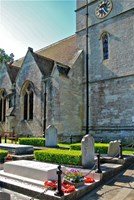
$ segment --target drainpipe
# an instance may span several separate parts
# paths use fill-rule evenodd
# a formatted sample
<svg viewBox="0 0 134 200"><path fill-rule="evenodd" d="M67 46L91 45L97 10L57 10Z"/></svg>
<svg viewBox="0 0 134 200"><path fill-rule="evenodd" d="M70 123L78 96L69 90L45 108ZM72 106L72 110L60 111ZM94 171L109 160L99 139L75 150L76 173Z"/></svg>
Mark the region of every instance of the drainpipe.
<svg viewBox="0 0 134 200"><path fill-rule="evenodd" d="M45 86L44 99L44 116L43 119L44 117L43 122L43 136L45 137L46 123L46 82L44 82Z"/></svg>
<svg viewBox="0 0 134 200"><path fill-rule="evenodd" d="M89 76L88 61L88 0L86 0L86 134L88 134L89 126Z"/></svg>

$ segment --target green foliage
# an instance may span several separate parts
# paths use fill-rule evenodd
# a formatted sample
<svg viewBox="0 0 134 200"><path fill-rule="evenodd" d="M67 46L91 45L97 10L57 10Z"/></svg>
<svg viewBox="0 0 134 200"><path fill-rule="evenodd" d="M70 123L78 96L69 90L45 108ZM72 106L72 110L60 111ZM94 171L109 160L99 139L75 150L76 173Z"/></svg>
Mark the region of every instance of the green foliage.
<svg viewBox="0 0 134 200"><path fill-rule="evenodd" d="M7 150L0 150L0 160L2 160L7 156L8 152Z"/></svg>
<svg viewBox="0 0 134 200"><path fill-rule="evenodd" d="M45 145L45 139L43 138L19 138L19 144L28 145L36 146L40 147L44 147Z"/></svg>
<svg viewBox="0 0 134 200"><path fill-rule="evenodd" d="M76 144L71 144L70 146L70 150L81 150L81 143L74 143Z"/></svg>
<svg viewBox="0 0 134 200"><path fill-rule="evenodd" d="M103 154L107 154L109 144L105 143L95 143L95 152L97 153L98 150L100 150L100 153ZM75 144L71 144L70 147L71 150L81 150L81 143L77 143Z"/></svg>
<svg viewBox="0 0 134 200"><path fill-rule="evenodd" d="M96 154L99 149L100 153L101 154L107 154L109 144L107 143L95 143L95 152Z"/></svg>
<svg viewBox="0 0 134 200"><path fill-rule="evenodd" d="M5 53L5 50L0 48L0 64L4 61L8 63L15 61L14 60L14 56L12 52L10 55L9 55Z"/></svg>
<svg viewBox="0 0 134 200"><path fill-rule="evenodd" d="M134 155L134 150L130 149L123 149L122 153L128 155Z"/></svg>
<svg viewBox="0 0 134 200"><path fill-rule="evenodd" d="M41 161L54 163L61 164L76 165L80 166L81 164L81 152L79 151L62 150L58 149L46 149L44 150L37 150L34 152L34 156L36 160Z"/></svg>
<svg viewBox="0 0 134 200"><path fill-rule="evenodd" d="M67 144L59 143L58 146L59 147L67 149L70 149L70 144Z"/></svg>
<svg viewBox="0 0 134 200"><path fill-rule="evenodd" d="M67 179L67 180L72 182L75 183L83 182L84 180L84 179L83 175L81 171L77 169L72 169L68 171L66 171L66 174L64 178Z"/></svg>

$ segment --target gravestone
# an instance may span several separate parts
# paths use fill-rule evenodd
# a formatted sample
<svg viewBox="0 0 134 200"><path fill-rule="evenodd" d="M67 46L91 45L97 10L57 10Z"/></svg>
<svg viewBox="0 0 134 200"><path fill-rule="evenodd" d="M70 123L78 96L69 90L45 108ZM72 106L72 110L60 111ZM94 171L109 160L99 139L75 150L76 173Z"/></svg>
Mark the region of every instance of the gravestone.
<svg viewBox="0 0 134 200"><path fill-rule="evenodd" d="M33 154L34 149L33 146L29 145L24 145L14 144L10 144L4 143L2 144L1 142L0 147L0 149L4 150L8 150L9 153L15 155L20 155L29 154Z"/></svg>
<svg viewBox="0 0 134 200"><path fill-rule="evenodd" d="M53 125L49 125L46 130L45 135L45 146L48 147L57 147L58 140L57 135L57 130Z"/></svg>
<svg viewBox="0 0 134 200"><path fill-rule="evenodd" d="M85 168L89 168L93 167L94 163L94 154L95 156L94 149L94 139L91 135L87 134L89 135L85 135L82 140L81 142L82 158L82 166Z"/></svg>
<svg viewBox="0 0 134 200"><path fill-rule="evenodd" d="M0 200L10 200L11 198L10 199L10 194L5 192L0 192Z"/></svg>
<svg viewBox="0 0 134 200"><path fill-rule="evenodd" d="M17 161L8 162L4 163L4 173L6 173L20 176L33 179L40 181L51 180L57 180L58 176L57 175L57 169L58 165L54 164L47 163L35 161L21 160ZM64 166L61 166L62 171L65 173L66 169ZM1 171L0 173L2 173ZM63 174L62 175L63 177Z"/></svg>
<svg viewBox="0 0 134 200"><path fill-rule="evenodd" d="M109 144L108 151L107 155L108 153L108 156L112 157L117 156L119 155L120 145L120 141L116 141L118 140L114 141L111 141Z"/></svg>

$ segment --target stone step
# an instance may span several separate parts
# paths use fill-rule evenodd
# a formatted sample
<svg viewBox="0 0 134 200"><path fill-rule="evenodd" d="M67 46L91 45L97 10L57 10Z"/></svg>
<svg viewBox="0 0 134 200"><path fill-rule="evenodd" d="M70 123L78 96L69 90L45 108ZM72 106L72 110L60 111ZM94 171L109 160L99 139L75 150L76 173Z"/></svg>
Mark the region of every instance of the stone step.
<svg viewBox="0 0 134 200"><path fill-rule="evenodd" d="M13 178L3 174L2 177L0 174L0 181L1 187L8 189L12 191L15 191L19 193L24 194L30 197L32 197L40 194L43 193L45 188L44 187L37 184L36 186L36 182L35 179L33 183L32 183L26 180L15 179L18 177Z"/></svg>
<svg viewBox="0 0 134 200"><path fill-rule="evenodd" d="M69 193L64 194L64 196L60 197L56 196L54 190L46 190L43 186L44 182L43 181L41 185L39 184L36 185L36 181L34 179L34 183L31 182L32 180L31 178L30 182L29 182L28 178L27 181L19 179L15 179L18 177L12 178L14 177L10 177L6 174L2 174L4 175L0 175L0 181L1 187L14 191L18 192L19 193L24 194L30 197L34 197L40 199L55 200L59 200L59 198L62 200L73 200L78 198L82 196L86 193L89 192L98 186L99 186L99 181L96 181L95 183L84 185L75 190L77 191L75 192L71 193L67 194Z"/></svg>
<svg viewBox="0 0 134 200"><path fill-rule="evenodd" d="M0 173L0 183L2 187L21 193L31 197L40 196L39 199L55 200L60 198L56 196L55 195L55 191L49 190L45 192L44 193L45 189L43 185L44 183L44 179L41 181L26 177L21 175L22 176L15 175L11 169L11 172L9 168L8 167L8 172L1 170ZM88 174L86 173L91 172L89 175L90 176L97 179L95 183L91 184L87 184L76 189L76 192L71 193L69 194L65 194L62 198L61 196L61 200L72 200L77 199L81 197L87 193L91 191L100 185L104 179L105 178L109 176L110 179L111 175L115 174L115 171L117 174L121 167L121 165L113 164L104 164L101 166L102 170L102 174L96 174L95 171L92 171L92 173L89 169L81 169L81 170L83 174ZM6 163L3 165L10 167L11 167L11 163L17 162L16 161L12 161L7 163ZM16 170L16 168L19 172L16 165L15 172ZM29 168L29 170L27 169L28 171L32 169ZM38 170L35 172L38 173ZM32 163L35 161L31 161ZM106 173L107 175L107 176L105 175ZM10 162L10 166L9 164Z"/></svg>
<svg viewBox="0 0 134 200"><path fill-rule="evenodd" d="M25 154L21 155L12 155L13 160L33 160L34 158L34 154Z"/></svg>
<svg viewBox="0 0 134 200"><path fill-rule="evenodd" d="M107 163L101 164L101 168L102 172L101 174L96 174L95 171L92 171L88 169L81 169L82 173L87 174L92 177L96 179L95 183L91 184L86 184L76 189L76 192L75 192L63 195L65 196L59 197L55 196L55 191L49 190L45 192L44 185L43 187L44 182L44 178L40 180L36 179L36 175L33 180L34 173L32 173L32 177L22 176L23 173L18 175L11 170L11 172L9 168L10 164L8 167L8 172L1 170L0 173L0 181L1 187L6 188L10 190L15 191L19 193L24 194L31 197L38 197L38 199L56 200L60 198L62 200L71 200L78 199L91 191L97 187L101 184L101 185L107 181L108 181L121 172L128 163L133 163L133 157L130 158L126 158L126 163L124 164L119 164ZM34 168L40 168L40 164L39 166L35 165L36 161L29 161L27 161L32 163L34 162ZM31 170L31 164L29 167L28 171ZM18 162L19 161L11 161L11 163ZM4 164L6 167L10 162ZM65 168L69 169L71 168L67 167ZM36 173L38 173L38 169L36 171ZM27 164L23 161L25 165ZM42 170L42 174L44 173ZM17 169L17 165L16 168L14 169ZM24 172L24 167L23 170Z"/></svg>
<svg viewBox="0 0 134 200"><path fill-rule="evenodd" d="M118 157L114 157L113 159L113 157L109 157L109 156L103 154L103 156L102 154L100 159L101 163L109 163L118 164L125 165L129 165L129 164L134 162L134 155L123 155L123 159L119 159Z"/></svg>
<svg viewBox="0 0 134 200"><path fill-rule="evenodd" d="M3 172L5 171L0 171L0 179L3 180L1 179L5 180L3 179L7 180L10 179L8 180L13 180L17 182L17 181L22 183L29 184L30 186L30 184L34 186L44 187L44 181L41 181L25 177L9 173Z"/></svg>

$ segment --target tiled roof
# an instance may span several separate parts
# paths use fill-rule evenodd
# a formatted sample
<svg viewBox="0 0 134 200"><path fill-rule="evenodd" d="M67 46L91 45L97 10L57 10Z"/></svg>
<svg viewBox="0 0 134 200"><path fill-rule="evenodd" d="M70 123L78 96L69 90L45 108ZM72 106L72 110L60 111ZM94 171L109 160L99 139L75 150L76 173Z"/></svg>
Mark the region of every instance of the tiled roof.
<svg viewBox="0 0 134 200"><path fill-rule="evenodd" d="M14 83L18 73L20 69L20 68L15 66L11 64L9 65L7 65L7 70L8 72L12 83Z"/></svg>
<svg viewBox="0 0 134 200"><path fill-rule="evenodd" d="M33 58L34 56L35 61L37 64L43 75L46 77L50 76L52 70L54 65L54 61L52 60L39 55L37 53L33 53L32 51Z"/></svg>
<svg viewBox="0 0 134 200"><path fill-rule="evenodd" d="M71 59L72 60L74 56L74 55L76 52L76 36L74 36L76 35L72 36L63 40L53 44L36 52L37 53L40 55L45 56L45 57L53 59L53 60L68 66Z"/></svg>
<svg viewBox="0 0 134 200"><path fill-rule="evenodd" d="M47 58L49 58L53 60L63 64L69 66L70 61L72 60L74 56L77 51L76 39L76 35L73 35L58 42L41 49L35 52L38 54ZM20 67L21 67L22 63L24 58L22 58L14 62L14 65Z"/></svg>

